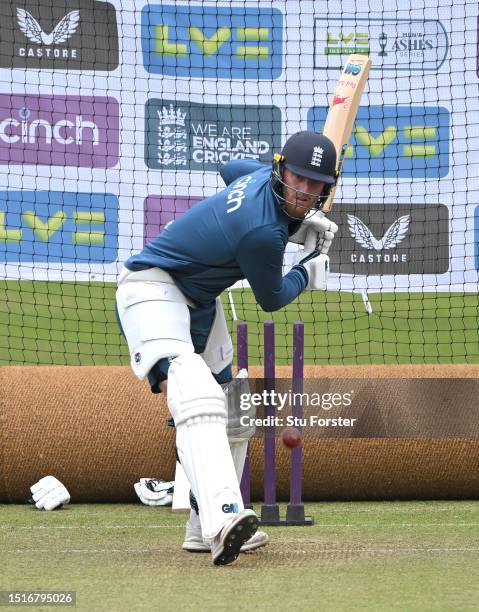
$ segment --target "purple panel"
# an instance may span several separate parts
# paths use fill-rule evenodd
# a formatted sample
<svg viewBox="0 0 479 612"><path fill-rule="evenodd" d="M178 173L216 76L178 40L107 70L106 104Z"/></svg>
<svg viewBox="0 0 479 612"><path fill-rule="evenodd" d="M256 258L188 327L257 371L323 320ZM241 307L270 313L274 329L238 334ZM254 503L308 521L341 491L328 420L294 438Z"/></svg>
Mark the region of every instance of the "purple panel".
<svg viewBox="0 0 479 612"><path fill-rule="evenodd" d="M248 370L248 349L247 324L244 322L239 322L237 326L237 356L238 370L243 369ZM240 487L244 505L250 504L251 498L251 488L250 465L249 447L248 446Z"/></svg>
<svg viewBox="0 0 479 612"><path fill-rule="evenodd" d="M238 369L248 369L248 348L247 325L245 322L239 322L237 326L237 355Z"/></svg>
<svg viewBox="0 0 479 612"><path fill-rule="evenodd" d="M293 329L293 383L292 387L293 395L292 416L301 419L303 415L301 399L294 395L303 393L304 363L304 323L295 321ZM290 504L301 504L302 480L302 446L291 449L290 496ZM300 431L302 427L297 427Z"/></svg>
<svg viewBox="0 0 479 612"><path fill-rule="evenodd" d="M250 461L249 444L248 447L244 465L242 477L240 485L240 490L242 495L243 503L246 506L251 503L251 484L250 465Z"/></svg>
<svg viewBox="0 0 479 612"><path fill-rule="evenodd" d="M264 504L276 504L276 477L275 454L275 430L274 426L264 427ZM264 369L265 387L268 392L274 390L275 384L275 348L274 325L274 321L265 321L264 326ZM275 411L274 406L267 405L265 409L265 416L275 417Z"/></svg>
<svg viewBox="0 0 479 612"><path fill-rule="evenodd" d="M179 196L153 196L146 197L144 205L144 217L145 221L144 234L144 243L151 241L165 226L169 222L175 219L203 198Z"/></svg>
<svg viewBox="0 0 479 612"><path fill-rule="evenodd" d="M110 97L23 95L0 94L0 164L25 164L108 168L117 165L119 157L119 106L116 99Z"/></svg>

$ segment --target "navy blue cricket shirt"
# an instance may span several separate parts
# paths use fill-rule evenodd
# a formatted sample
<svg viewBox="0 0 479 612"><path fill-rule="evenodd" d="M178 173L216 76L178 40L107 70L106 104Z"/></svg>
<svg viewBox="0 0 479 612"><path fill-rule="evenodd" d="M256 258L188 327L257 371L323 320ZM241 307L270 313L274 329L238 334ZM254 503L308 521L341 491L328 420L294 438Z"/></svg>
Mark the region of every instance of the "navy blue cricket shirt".
<svg viewBox="0 0 479 612"><path fill-rule="evenodd" d="M282 268L284 253L289 235L298 230L299 224L279 209L270 185L271 167L252 159L232 160L221 168L220 173L227 186L224 190L196 204L164 229L138 253L127 260L124 266L133 271L143 270L150 267L158 267L168 271L184 294L199 306L209 304L227 288L240 280L247 279L261 308L268 312L277 310L292 302L304 290L307 283L306 273L299 267L295 267L283 277Z"/></svg>

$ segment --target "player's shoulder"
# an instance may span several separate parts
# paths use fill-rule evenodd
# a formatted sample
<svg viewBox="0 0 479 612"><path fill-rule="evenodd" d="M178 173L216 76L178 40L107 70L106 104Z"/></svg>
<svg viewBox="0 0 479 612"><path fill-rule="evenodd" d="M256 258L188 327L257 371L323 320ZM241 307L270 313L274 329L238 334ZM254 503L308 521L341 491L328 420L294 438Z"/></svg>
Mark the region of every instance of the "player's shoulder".
<svg viewBox="0 0 479 612"><path fill-rule="evenodd" d="M257 160L248 158L231 160L220 168L220 174L227 186L244 176L249 175L268 167Z"/></svg>

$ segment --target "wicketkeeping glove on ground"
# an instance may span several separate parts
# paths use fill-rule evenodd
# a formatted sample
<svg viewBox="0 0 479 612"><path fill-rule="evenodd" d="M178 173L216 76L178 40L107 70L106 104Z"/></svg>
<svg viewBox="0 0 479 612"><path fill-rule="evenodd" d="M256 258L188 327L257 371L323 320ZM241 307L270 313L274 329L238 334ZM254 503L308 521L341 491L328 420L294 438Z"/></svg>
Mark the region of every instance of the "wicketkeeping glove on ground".
<svg viewBox="0 0 479 612"><path fill-rule="evenodd" d="M135 491L142 503L149 506L167 506L172 504L174 488L174 481L165 481L161 479L151 478L141 478L140 481L134 484Z"/></svg>
<svg viewBox="0 0 479 612"><path fill-rule="evenodd" d="M66 488L58 479L50 475L42 478L35 484L30 487L32 498L31 500L38 509L43 509L48 511L60 508L70 502L70 494Z"/></svg>

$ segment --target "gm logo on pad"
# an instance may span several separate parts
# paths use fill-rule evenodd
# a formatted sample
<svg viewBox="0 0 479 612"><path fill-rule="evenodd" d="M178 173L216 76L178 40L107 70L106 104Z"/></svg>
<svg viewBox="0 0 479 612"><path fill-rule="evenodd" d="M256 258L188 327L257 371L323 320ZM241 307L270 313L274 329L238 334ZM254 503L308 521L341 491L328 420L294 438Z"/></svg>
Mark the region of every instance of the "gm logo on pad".
<svg viewBox="0 0 479 612"><path fill-rule="evenodd" d="M276 8L223 7L183 5L151 5L145 6L142 12L142 44L144 65L147 72L183 77L270 80L280 77L282 70L282 42L283 22L282 13Z"/></svg>
<svg viewBox="0 0 479 612"><path fill-rule="evenodd" d="M449 173L450 112L446 108L432 106L383 105L379 106L360 106L351 139L346 152L342 176L361 177L442 178ZM308 110L308 128L321 133L328 111L327 107L313 107Z"/></svg>
<svg viewBox="0 0 479 612"><path fill-rule="evenodd" d="M234 503L230 503L232 504L223 504L222 509L223 512L226 513L237 513L239 512L239 508L238 504Z"/></svg>

